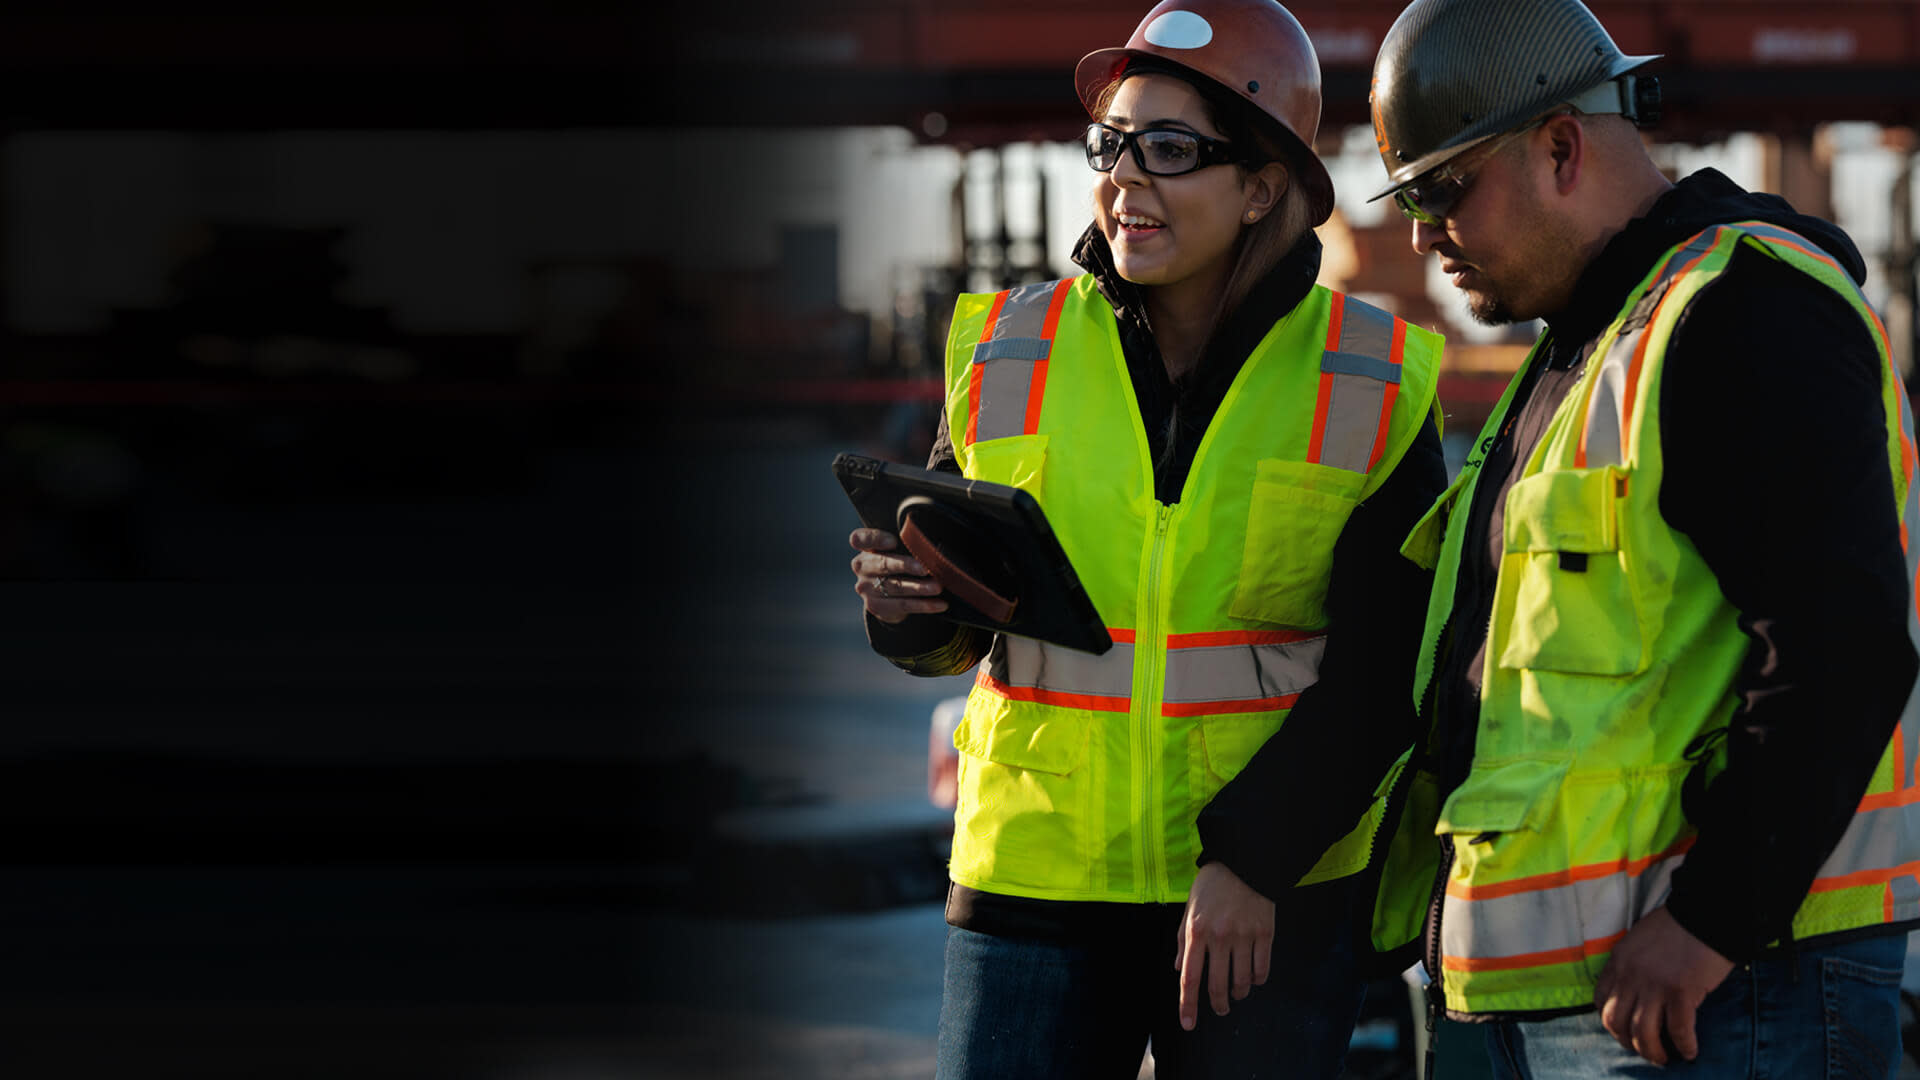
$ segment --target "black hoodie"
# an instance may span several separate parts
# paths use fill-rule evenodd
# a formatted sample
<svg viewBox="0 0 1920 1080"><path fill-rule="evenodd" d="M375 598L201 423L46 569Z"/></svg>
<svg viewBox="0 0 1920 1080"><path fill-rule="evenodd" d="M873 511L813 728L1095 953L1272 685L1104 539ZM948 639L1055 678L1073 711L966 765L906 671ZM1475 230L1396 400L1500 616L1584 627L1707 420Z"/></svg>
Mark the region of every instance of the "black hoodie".
<svg viewBox="0 0 1920 1080"><path fill-rule="evenodd" d="M1819 866L1843 833L1897 722L1917 670L1906 630L1908 596L1880 396L1880 358L1871 337L1847 301L1780 262L1742 247L1719 278L1690 301L1668 347L1659 413L1665 465L1659 508L1671 526L1693 541L1753 642L1735 690L1742 702L1729 728L1727 770L1686 810L1700 834L1674 879L1667 909L1682 926L1726 957L1743 962L1783 937ZM1614 237L1581 275L1568 309L1548 317L1548 337L1501 429L1475 449L1484 469L1475 492L1452 618L1426 716L1436 723L1443 782L1449 790L1463 779L1472 759L1480 681L1505 500L1517 460L1525 460L1628 293L1666 250L1712 225L1758 219L1805 235L1863 282L1865 265L1848 237L1831 223L1796 213L1778 196L1748 193L1710 168L1684 179Z"/></svg>

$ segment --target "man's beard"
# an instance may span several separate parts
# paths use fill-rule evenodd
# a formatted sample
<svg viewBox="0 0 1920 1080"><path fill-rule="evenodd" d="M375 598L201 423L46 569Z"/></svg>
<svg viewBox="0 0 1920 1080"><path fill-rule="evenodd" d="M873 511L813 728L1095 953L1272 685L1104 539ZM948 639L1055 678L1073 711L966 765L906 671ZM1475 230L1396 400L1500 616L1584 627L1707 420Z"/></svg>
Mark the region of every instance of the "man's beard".
<svg viewBox="0 0 1920 1080"><path fill-rule="evenodd" d="M1488 326L1500 326L1512 324L1518 320L1506 299L1491 290L1465 294L1470 315L1475 321Z"/></svg>

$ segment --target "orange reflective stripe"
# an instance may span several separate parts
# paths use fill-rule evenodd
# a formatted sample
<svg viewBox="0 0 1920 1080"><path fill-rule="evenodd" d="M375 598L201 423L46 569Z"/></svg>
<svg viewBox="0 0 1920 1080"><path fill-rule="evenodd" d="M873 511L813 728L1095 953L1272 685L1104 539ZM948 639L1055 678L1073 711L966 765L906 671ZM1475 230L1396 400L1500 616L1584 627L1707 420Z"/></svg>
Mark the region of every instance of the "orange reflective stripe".
<svg viewBox="0 0 1920 1080"><path fill-rule="evenodd" d="M1029 435L1037 433L1047 374L1049 361L1043 359L1035 363L1030 385L1023 433Z"/></svg>
<svg viewBox="0 0 1920 1080"><path fill-rule="evenodd" d="M1624 931L1601 938L1587 941L1580 946L1498 957L1468 957L1444 955L1442 965L1445 970L1464 972L1501 971L1583 961L1589 957L1608 953L1626 935Z"/></svg>
<svg viewBox="0 0 1920 1080"><path fill-rule="evenodd" d="M1639 379L1643 368L1647 348L1653 335L1649 333L1642 333L1626 376L1622 402L1620 427L1622 448L1631 445L1631 426ZM1696 256L1674 273L1676 277L1684 275L1709 256L1725 231L1724 227L1717 227L1712 241L1708 246L1708 250ZM1648 321L1649 327L1658 322L1661 313L1672 296L1671 291L1656 306Z"/></svg>
<svg viewBox="0 0 1920 1080"><path fill-rule="evenodd" d="M1394 404L1400 387L1398 383L1388 383L1385 389L1376 440L1368 461L1368 472L1376 466L1383 455L1388 443ZM1397 367L1403 365L1405 340L1407 325L1402 319L1394 318L1390 363Z"/></svg>
<svg viewBox="0 0 1920 1080"><path fill-rule="evenodd" d="M1051 340L1055 335L1058 322L1063 310L1066 298L1072 287L1075 279L1067 278L1059 281L1054 288L1042 329L1041 337Z"/></svg>
<svg viewBox="0 0 1920 1080"><path fill-rule="evenodd" d="M1321 462L1324 438L1332 400L1333 378L1332 372L1323 372L1320 381L1313 425L1311 430L1307 461L1316 464ZM1329 312L1326 351L1337 351L1342 325L1345 296L1338 292L1332 292Z"/></svg>
<svg viewBox="0 0 1920 1080"><path fill-rule="evenodd" d="M1887 884L1899 877L1920 876L1920 860L1891 868L1876 868L1825 878L1816 878L1809 891L1814 893L1829 892L1858 887Z"/></svg>
<svg viewBox="0 0 1920 1080"><path fill-rule="evenodd" d="M969 406L968 421L965 434L965 445L972 446L977 440L983 372L981 365L975 364L971 367L969 382ZM995 295L982 329L980 340L987 341L991 339L1002 308L1009 292L1003 291Z"/></svg>
<svg viewBox="0 0 1920 1080"><path fill-rule="evenodd" d="M1257 699L1179 703L1163 703L1162 715L1168 717L1191 717L1209 715L1275 711L1292 708L1300 695L1295 693L1282 696Z"/></svg>
<svg viewBox="0 0 1920 1080"><path fill-rule="evenodd" d="M1135 642L1135 630L1128 628L1115 628L1109 627L1108 631L1111 638L1116 644L1131 644Z"/></svg>
<svg viewBox="0 0 1920 1080"><path fill-rule="evenodd" d="M1560 888L1578 882L1595 880L1615 875L1638 877L1654 864L1685 853L1693 844L1696 837L1688 836L1665 851L1635 860L1622 859L1612 862L1582 865L1565 870L1481 885L1470 885L1449 881L1445 894L1457 899L1473 901Z"/></svg>
<svg viewBox="0 0 1920 1080"><path fill-rule="evenodd" d="M1864 796L1858 805L1857 812L1866 812L1908 806L1920 801L1920 786L1908 785L1892 791ZM1904 755L1904 749L1897 740L1894 746L1896 767L1900 764L1900 760ZM1899 739L1901 732L1897 724L1895 739Z"/></svg>
<svg viewBox="0 0 1920 1080"><path fill-rule="evenodd" d="M1310 439L1307 461L1316 464L1321 462L1325 432L1328 421L1331 403L1334 375L1329 372L1322 372L1320 379L1316 409Z"/></svg>
<svg viewBox="0 0 1920 1080"><path fill-rule="evenodd" d="M1012 686L990 676L982 669L976 680L978 684L1007 699L1062 707L1077 708L1093 711L1126 713L1130 710L1131 699L1126 697L1113 697L1047 690L1035 687Z"/></svg>
<svg viewBox="0 0 1920 1080"><path fill-rule="evenodd" d="M1329 314L1328 333L1325 347L1326 351L1337 351L1342 329L1345 295L1339 292L1332 292Z"/></svg>
<svg viewBox="0 0 1920 1080"><path fill-rule="evenodd" d="M1041 359L1035 363L1029 391L1024 428L1024 434L1032 435L1038 432L1040 414L1043 401L1048 371L1049 359ZM1052 341L1068 295L1073 287L1074 279L1068 278L1059 281L1054 288L1041 332L1042 340Z"/></svg>

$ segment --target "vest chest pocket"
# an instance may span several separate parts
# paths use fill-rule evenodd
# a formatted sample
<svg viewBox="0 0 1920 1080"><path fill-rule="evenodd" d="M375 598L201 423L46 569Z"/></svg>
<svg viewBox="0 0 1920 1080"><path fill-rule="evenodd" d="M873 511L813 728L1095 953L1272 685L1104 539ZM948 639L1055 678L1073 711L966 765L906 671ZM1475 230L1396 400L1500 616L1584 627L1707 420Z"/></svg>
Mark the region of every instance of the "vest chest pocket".
<svg viewBox="0 0 1920 1080"><path fill-rule="evenodd" d="M1045 505L1042 484L1049 436L1036 434L1009 436L976 442L969 447L963 471L967 478L1015 486L1027 492Z"/></svg>
<svg viewBox="0 0 1920 1080"><path fill-rule="evenodd" d="M1367 476L1362 473L1299 461L1269 459L1258 461L1248 514L1240 573L1229 611L1230 616L1303 629L1317 629L1328 624L1324 604L1335 544L1357 502Z"/></svg>
<svg viewBox="0 0 1920 1080"><path fill-rule="evenodd" d="M1508 491L1494 633L1506 637L1497 659L1502 668L1614 676L1632 674L1645 668L1645 642L1619 533L1618 512L1628 475L1615 465L1602 468L1554 470L1520 480Z"/></svg>

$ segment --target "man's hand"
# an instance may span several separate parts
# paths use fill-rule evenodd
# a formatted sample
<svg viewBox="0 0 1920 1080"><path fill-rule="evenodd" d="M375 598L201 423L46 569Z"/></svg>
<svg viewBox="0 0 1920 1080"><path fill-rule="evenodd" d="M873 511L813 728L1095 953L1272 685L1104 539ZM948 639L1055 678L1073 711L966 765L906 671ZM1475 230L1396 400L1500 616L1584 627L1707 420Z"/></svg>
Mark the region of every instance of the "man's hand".
<svg viewBox="0 0 1920 1080"><path fill-rule="evenodd" d="M1666 1065L1667 1055L1662 1038L1663 1028L1680 1056L1692 1061L1699 1054L1694 1019L1700 1002L1725 979L1735 965L1680 926L1662 905L1634 924L1616 945L1596 984L1595 999L1603 1026L1623 1046L1656 1065Z"/></svg>
<svg viewBox="0 0 1920 1080"><path fill-rule="evenodd" d="M1182 1028L1191 1031L1196 1025L1202 972L1206 972L1210 1002L1216 1016L1229 1013L1229 981L1232 1000L1246 999L1253 985L1263 985L1268 979L1275 920L1275 903L1248 886L1223 863L1211 862L1199 868L1176 939L1176 968L1180 973L1179 1017Z"/></svg>

